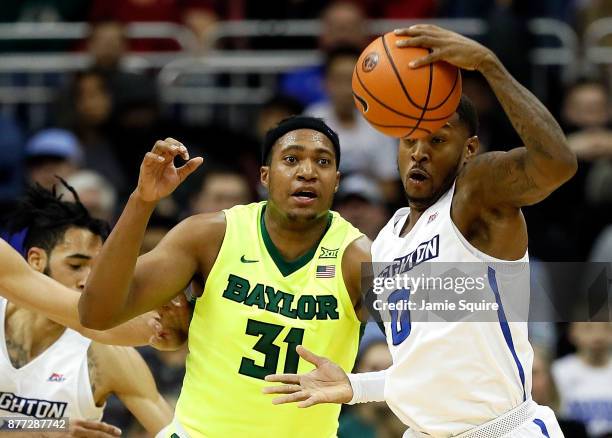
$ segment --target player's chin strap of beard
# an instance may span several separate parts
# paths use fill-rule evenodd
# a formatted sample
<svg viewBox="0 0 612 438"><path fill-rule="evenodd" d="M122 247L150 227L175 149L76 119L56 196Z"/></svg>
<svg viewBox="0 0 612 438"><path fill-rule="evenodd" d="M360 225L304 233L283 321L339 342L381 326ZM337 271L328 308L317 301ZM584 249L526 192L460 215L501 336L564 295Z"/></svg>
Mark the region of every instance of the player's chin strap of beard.
<svg viewBox="0 0 612 438"><path fill-rule="evenodd" d="M337 133L330 128L322 119L308 116L293 116L280 121L278 125L267 132L262 145L262 162L265 166L269 153L277 140L289 132L301 129L309 129L317 131L325 135L331 142L334 148L336 159L336 168L339 168L340 156L340 145Z"/></svg>

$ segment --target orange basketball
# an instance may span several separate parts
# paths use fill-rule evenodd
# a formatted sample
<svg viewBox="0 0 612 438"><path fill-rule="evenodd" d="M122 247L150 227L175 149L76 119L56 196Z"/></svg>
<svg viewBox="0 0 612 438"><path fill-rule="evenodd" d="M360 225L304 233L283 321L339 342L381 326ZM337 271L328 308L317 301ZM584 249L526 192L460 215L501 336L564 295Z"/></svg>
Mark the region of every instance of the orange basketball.
<svg viewBox="0 0 612 438"><path fill-rule="evenodd" d="M405 36L399 37L391 32L376 39L361 54L353 72L352 87L355 104L369 123L376 129L389 136L419 138L430 134L443 126L456 110L462 93L461 71L456 67L445 62L437 62L414 69L408 66L410 61L427 55L429 49L412 47L397 48L396 40L409 38Z"/></svg>

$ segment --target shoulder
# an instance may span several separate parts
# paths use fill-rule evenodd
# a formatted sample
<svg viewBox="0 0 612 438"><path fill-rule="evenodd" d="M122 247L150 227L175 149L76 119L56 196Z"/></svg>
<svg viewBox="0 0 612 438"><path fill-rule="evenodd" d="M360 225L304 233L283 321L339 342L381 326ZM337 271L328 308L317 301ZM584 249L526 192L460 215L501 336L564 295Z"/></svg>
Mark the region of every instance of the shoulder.
<svg viewBox="0 0 612 438"><path fill-rule="evenodd" d="M212 248L219 249L223 240L226 229L226 218L224 212L220 212L200 214L188 217L175 226L163 239L161 247L168 245L175 247L190 248L191 252L201 254L201 251L207 252Z"/></svg>
<svg viewBox="0 0 612 438"><path fill-rule="evenodd" d="M173 230L174 232L178 233L182 236L190 238L197 237L204 237L223 236L226 228L226 217L224 211L219 212L198 214L187 218L180 222Z"/></svg>
<svg viewBox="0 0 612 438"><path fill-rule="evenodd" d="M347 247L344 253L343 259L343 263L354 263L371 262L371 251L372 241L366 236L362 235L351 242Z"/></svg>
<svg viewBox="0 0 612 438"><path fill-rule="evenodd" d="M361 236L348 245L343 255L342 264L343 277L347 286L360 288L362 275L362 268L364 263L369 265L372 259L371 252L372 242L367 236Z"/></svg>

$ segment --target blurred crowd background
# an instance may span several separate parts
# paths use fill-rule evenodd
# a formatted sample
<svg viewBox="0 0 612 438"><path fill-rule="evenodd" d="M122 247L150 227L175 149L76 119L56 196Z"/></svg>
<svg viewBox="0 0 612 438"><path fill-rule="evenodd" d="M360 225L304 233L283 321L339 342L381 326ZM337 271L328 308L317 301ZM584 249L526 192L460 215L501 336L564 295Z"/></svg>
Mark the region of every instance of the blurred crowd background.
<svg viewBox="0 0 612 438"><path fill-rule="evenodd" d="M141 251L149 251L174 224L189 215L223 209L266 197L259 183L259 144L266 130L288 115L303 113L324 118L341 136L343 177L334 208L372 239L404 199L396 164L396 140L375 132L356 112L351 93L351 73L361 51L376 35L417 22L434 22L474 38L493 49L512 74L542 100L559 121L579 159L578 175L540 204L524 209L529 229L531 258L546 261L612 261L612 122L610 87L612 83L612 0L265 0L8 0L0 7L0 207L7 212L28 182L51 187L59 174L69 182L94 214L113 223L136 183L141 159L158 138L175 137L188 147L192 156L204 155L206 164L155 211ZM612 330L607 323L539 324L533 324L532 338L536 346L533 397L539 403L550 405L564 421L568 437L612 436ZM482 76L465 72L463 88L479 110L481 124L479 134L484 150L509 150L521 143ZM344 409L339 437L400 437L404 428L383 404ZM186 349L169 354L142 348L162 394L175 401L183 378ZM367 327L356 369L363 372L385 368L392 362L379 329ZM128 437L144 434L118 402L110 401L104 419L129 431Z"/></svg>

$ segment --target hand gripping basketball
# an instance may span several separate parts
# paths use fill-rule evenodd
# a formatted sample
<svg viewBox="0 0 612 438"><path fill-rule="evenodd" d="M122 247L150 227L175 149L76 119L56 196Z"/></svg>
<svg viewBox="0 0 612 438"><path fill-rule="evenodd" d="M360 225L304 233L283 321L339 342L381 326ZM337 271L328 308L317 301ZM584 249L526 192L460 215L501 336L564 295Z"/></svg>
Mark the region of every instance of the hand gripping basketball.
<svg viewBox="0 0 612 438"><path fill-rule="evenodd" d="M399 48L397 42L406 39L391 32L378 38L365 49L358 60L353 73L352 86L355 103L365 119L376 129L387 135L400 138L419 138L427 136L443 126L454 113L459 103L462 91L460 70L447 62L436 62L423 68L411 68L410 63L427 55L428 49L419 47Z"/></svg>

